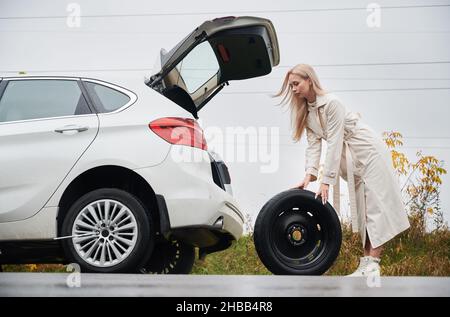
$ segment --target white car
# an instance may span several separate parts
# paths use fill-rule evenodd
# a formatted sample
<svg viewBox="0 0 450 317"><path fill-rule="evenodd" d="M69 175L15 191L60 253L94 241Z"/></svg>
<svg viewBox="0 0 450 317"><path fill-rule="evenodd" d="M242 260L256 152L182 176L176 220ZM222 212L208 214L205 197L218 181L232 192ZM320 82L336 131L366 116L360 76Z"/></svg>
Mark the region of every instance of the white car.
<svg viewBox="0 0 450 317"><path fill-rule="evenodd" d="M25 76L0 79L0 263L78 263L85 272L129 272L188 273L193 266L195 246L199 248L200 257L226 248L243 233L244 216L229 190L230 178L225 164L208 152L202 130L197 123L198 111L231 80L245 79L268 74L279 61L279 52L275 30L269 20L253 17L227 17L204 22L169 52L162 50L157 70L149 80L115 84L96 79L79 77L37 77Z"/></svg>

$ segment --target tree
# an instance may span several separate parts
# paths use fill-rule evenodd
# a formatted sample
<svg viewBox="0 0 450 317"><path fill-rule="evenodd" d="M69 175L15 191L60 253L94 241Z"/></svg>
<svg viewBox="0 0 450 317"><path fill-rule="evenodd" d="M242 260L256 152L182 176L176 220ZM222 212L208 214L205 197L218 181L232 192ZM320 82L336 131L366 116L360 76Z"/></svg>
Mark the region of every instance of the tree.
<svg viewBox="0 0 450 317"><path fill-rule="evenodd" d="M443 168L444 162L431 155L423 155L421 150L416 152L416 162L412 163L404 153L397 151L397 147L402 146L403 144L401 133L395 131L383 132L383 139L388 147L391 151L393 165L399 177L403 176L406 177L402 190L405 205L409 212L410 218L412 222L412 230L416 229L418 234L422 234L426 232L427 218L431 217L434 221L435 230L446 229L447 225L444 221L443 214L440 205L440 200L439 195L442 182L441 176L448 172Z"/></svg>

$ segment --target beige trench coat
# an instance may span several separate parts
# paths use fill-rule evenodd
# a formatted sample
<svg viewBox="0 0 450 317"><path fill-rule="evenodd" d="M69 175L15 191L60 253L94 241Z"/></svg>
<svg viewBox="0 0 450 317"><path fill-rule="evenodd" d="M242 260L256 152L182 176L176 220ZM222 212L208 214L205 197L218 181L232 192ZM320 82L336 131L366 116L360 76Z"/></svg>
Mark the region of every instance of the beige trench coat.
<svg viewBox="0 0 450 317"><path fill-rule="evenodd" d="M375 248L382 245L410 226L404 205L402 201L400 188L392 163L391 156L385 144L370 127L361 122L359 113L348 112L344 105L334 94L317 95L315 103L307 103L308 111L306 130L308 145L306 152L306 163L305 172L317 177L323 139L327 141L327 151L323 170L322 183L328 184L333 187L333 206L339 213L340 207L339 179L341 175L348 183L353 232L360 232L363 246L365 246L367 232L373 248Z"/></svg>

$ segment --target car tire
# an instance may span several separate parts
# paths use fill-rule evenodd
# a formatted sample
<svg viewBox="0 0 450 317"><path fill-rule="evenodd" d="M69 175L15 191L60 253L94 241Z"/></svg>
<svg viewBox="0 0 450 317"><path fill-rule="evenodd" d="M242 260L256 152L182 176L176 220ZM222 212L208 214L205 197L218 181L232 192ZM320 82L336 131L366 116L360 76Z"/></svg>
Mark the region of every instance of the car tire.
<svg viewBox="0 0 450 317"><path fill-rule="evenodd" d="M151 274L189 274L191 271L195 261L195 249L194 247L179 240L174 239L168 240L161 238L156 244L152 254L146 265L141 270L142 273Z"/></svg>
<svg viewBox="0 0 450 317"><path fill-rule="evenodd" d="M123 190L112 188L106 188L92 191L79 198L70 208L62 224L61 236L83 235L82 237L62 239L62 244L67 260L79 264L82 272L112 273L121 272L135 272L141 264L151 255L154 245L154 230L150 215L139 200L133 195Z"/></svg>
<svg viewBox="0 0 450 317"><path fill-rule="evenodd" d="M266 203L258 215L255 225L254 240L256 251L262 262L272 273L282 275L320 275L326 272L334 262L340 251L342 236L340 222L335 210L328 202L324 206L319 197L315 199L315 192L299 189L290 189L275 196Z"/></svg>

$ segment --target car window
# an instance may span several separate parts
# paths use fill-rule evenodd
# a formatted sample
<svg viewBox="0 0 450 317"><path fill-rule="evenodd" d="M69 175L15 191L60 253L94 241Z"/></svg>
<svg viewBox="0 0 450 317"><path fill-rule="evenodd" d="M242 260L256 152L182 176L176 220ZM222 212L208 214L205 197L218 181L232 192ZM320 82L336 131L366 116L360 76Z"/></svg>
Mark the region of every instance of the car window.
<svg viewBox="0 0 450 317"><path fill-rule="evenodd" d="M127 104L130 100L129 96L117 90L107 87L103 85L91 82L85 82L87 88L90 95L94 100L97 110L102 113L107 112L111 112L116 110Z"/></svg>
<svg viewBox="0 0 450 317"><path fill-rule="evenodd" d="M55 117L88 114L90 111L79 87L77 81L71 80L47 80L15 80L9 81L1 98L0 103L0 122L4 122Z"/></svg>
<svg viewBox="0 0 450 317"><path fill-rule="evenodd" d="M197 46L176 66L189 93L191 94L197 90L210 79L217 74L220 68L215 54L209 42L205 41Z"/></svg>

